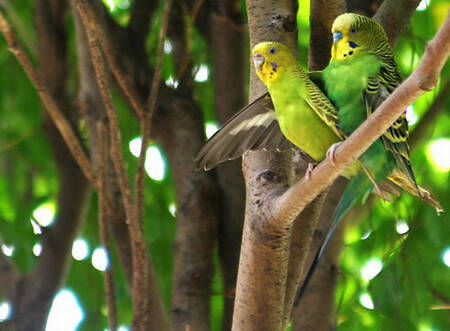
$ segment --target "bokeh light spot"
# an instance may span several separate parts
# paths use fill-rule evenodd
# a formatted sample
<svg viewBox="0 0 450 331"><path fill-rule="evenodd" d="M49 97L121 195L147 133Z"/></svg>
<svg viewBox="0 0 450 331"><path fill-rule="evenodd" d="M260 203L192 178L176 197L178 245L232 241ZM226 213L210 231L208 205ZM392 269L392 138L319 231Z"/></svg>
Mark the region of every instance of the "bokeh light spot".
<svg viewBox="0 0 450 331"><path fill-rule="evenodd" d="M174 218L176 215L176 207L175 203L170 203L168 207L169 212Z"/></svg>
<svg viewBox="0 0 450 331"><path fill-rule="evenodd" d="M164 53L166 54L170 54L172 52L173 48L172 43L168 40L166 39L164 42Z"/></svg>
<svg viewBox="0 0 450 331"><path fill-rule="evenodd" d="M195 74L194 80L197 82L204 82L208 80L209 76L209 68L205 65L203 64L199 66L198 69Z"/></svg>
<svg viewBox="0 0 450 331"><path fill-rule="evenodd" d="M13 255L15 247L11 245L2 244L1 247L1 249L4 255L10 257Z"/></svg>
<svg viewBox="0 0 450 331"><path fill-rule="evenodd" d="M442 256L442 260L445 265L450 268L450 247L448 247L443 251Z"/></svg>
<svg viewBox="0 0 450 331"><path fill-rule="evenodd" d="M418 119L418 117L414 110L413 106L411 105L406 108L406 118L408 122L409 125L413 125L417 123Z"/></svg>
<svg viewBox="0 0 450 331"><path fill-rule="evenodd" d="M0 305L0 321L4 321L7 320L10 316L11 311L11 307L9 303L7 302L2 302Z"/></svg>
<svg viewBox="0 0 450 331"><path fill-rule="evenodd" d="M436 169L441 172L446 172L450 171L450 139L443 138L435 140L428 145L427 152L428 157L432 162Z"/></svg>
<svg viewBox="0 0 450 331"><path fill-rule="evenodd" d="M36 243L33 247L32 250L34 255L36 256L40 256L40 255L42 251L42 247L40 243Z"/></svg>
<svg viewBox="0 0 450 331"><path fill-rule="evenodd" d="M136 157L139 157L140 155L142 145L142 141L141 137L134 137L129 143L129 150L132 155Z"/></svg>
<svg viewBox="0 0 450 331"><path fill-rule="evenodd" d="M75 260L80 261L86 259L89 253L89 249L86 240L79 238L80 239L76 239L73 243L72 250L72 255Z"/></svg>
<svg viewBox="0 0 450 331"><path fill-rule="evenodd" d="M108 268L109 262L105 249L101 247L95 249L93 253L91 258L91 262L94 268L100 271L104 271Z"/></svg>
<svg viewBox="0 0 450 331"><path fill-rule="evenodd" d="M372 259L369 261L362 267L361 272L363 279L367 281L373 279L380 272L381 272L383 266L382 262L378 259Z"/></svg>
<svg viewBox="0 0 450 331"><path fill-rule="evenodd" d="M178 87L179 83L179 81L174 78L174 77L170 75L168 79L165 82L166 86L171 87L175 89Z"/></svg>
<svg viewBox="0 0 450 331"><path fill-rule="evenodd" d="M396 232L399 234L404 234L408 232L409 231L409 227L406 221L402 219L398 219L396 223Z"/></svg>
<svg viewBox="0 0 450 331"><path fill-rule="evenodd" d="M145 165L145 169L150 178L155 179L153 180L159 181L163 180L165 176L165 163L161 153L158 147L154 146L150 146L147 150L146 155Z"/></svg>
<svg viewBox="0 0 450 331"><path fill-rule="evenodd" d="M207 122L205 125L205 134L207 138L208 139L214 135L218 130L219 129L217 124L212 122Z"/></svg>
<svg viewBox="0 0 450 331"><path fill-rule="evenodd" d="M429 5L430 0L421 0L421 1L418 6L416 10L419 11L421 11L426 10Z"/></svg>
<svg viewBox="0 0 450 331"><path fill-rule="evenodd" d="M369 293L364 293L360 295L359 300L360 304L364 307L368 309L373 310L374 308L374 304L372 299Z"/></svg>
<svg viewBox="0 0 450 331"><path fill-rule="evenodd" d="M71 331L76 330L79 323L83 320L84 316L82 309L77 299L72 291L65 289L63 289L56 295L53 301L47 321L46 331Z"/></svg>
<svg viewBox="0 0 450 331"><path fill-rule="evenodd" d="M42 204L33 211L32 215L36 222L38 222L40 226L46 227L53 223L56 209L54 202L47 202L43 204Z"/></svg>

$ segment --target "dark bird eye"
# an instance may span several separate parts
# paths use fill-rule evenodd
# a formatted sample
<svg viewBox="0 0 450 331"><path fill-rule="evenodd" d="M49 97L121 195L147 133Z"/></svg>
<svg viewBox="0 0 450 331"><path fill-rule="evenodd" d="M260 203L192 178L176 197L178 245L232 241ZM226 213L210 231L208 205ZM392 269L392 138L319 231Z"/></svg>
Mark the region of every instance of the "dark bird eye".
<svg viewBox="0 0 450 331"><path fill-rule="evenodd" d="M275 54L277 50L276 49L275 47L271 47L269 50L270 55L271 54Z"/></svg>
<svg viewBox="0 0 450 331"><path fill-rule="evenodd" d="M351 34L355 34L357 31L355 29L351 29Z"/></svg>

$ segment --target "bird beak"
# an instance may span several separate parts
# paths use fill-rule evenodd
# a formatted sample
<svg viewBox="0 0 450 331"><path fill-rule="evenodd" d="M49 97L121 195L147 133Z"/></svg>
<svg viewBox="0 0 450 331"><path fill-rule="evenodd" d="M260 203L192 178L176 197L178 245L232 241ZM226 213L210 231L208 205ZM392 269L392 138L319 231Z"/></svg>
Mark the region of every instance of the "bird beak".
<svg viewBox="0 0 450 331"><path fill-rule="evenodd" d="M264 56L260 53L255 53L253 56L253 62L255 67L257 71L261 71L262 69L263 63L264 65L265 60Z"/></svg>

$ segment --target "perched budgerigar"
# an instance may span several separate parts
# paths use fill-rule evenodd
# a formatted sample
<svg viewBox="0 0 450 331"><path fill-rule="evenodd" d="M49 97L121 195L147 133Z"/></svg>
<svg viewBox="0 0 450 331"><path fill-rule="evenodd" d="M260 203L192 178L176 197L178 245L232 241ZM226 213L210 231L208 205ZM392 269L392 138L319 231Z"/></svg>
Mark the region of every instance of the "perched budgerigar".
<svg viewBox="0 0 450 331"><path fill-rule="evenodd" d="M350 135L392 92L402 81L394 58L394 54L386 34L381 25L369 18L358 14L346 13L336 18L332 27L333 38L332 55L331 61L322 73L325 93L338 108L338 126L346 135ZM428 191L417 185L415 177L410 160L410 151L408 143L408 124L404 113L392 125L359 159L370 169L376 181L381 181L386 178L408 192L421 198L441 212L442 208L431 196ZM350 182L343 195L334 216L333 223L308 274L307 279L302 288L305 288L310 277L330 241L340 219L362 195L371 190L371 184L365 177L358 177ZM337 143L331 147L327 155L333 162Z"/></svg>

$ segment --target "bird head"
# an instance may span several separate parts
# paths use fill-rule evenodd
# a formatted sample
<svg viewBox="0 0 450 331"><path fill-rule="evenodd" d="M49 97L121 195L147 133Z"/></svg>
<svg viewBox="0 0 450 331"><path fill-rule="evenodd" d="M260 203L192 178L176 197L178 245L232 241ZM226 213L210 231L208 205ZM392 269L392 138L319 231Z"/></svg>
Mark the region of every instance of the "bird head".
<svg viewBox="0 0 450 331"><path fill-rule="evenodd" d="M365 16L352 13L346 13L337 17L334 22L332 27L333 41L331 61L337 61L341 62L349 60L356 57L362 53L366 54L371 53L378 55L386 51L390 51L390 46L385 32L381 26L371 19Z"/></svg>
<svg viewBox="0 0 450 331"><path fill-rule="evenodd" d="M286 45L276 42L261 42L254 46L252 52L254 65L258 76L265 85L267 85L276 81L288 67L296 64L296 59L293 53Z"/></svg>

